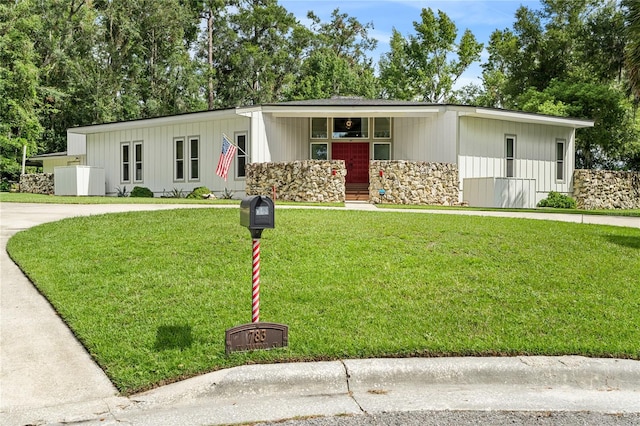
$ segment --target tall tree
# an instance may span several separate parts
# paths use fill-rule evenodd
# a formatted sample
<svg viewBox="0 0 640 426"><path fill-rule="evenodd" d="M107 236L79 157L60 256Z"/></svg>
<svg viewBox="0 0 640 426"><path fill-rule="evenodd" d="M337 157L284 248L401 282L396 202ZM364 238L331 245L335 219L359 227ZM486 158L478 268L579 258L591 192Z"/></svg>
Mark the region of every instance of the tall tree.
<svg viewBox="0 0 640 426"><path fill-rule="evenodd" d="M39 17L33 14L33 5L31 1L27 0L11 5L5 3L0 5L0 14L3 18L0 22L0 160L2 180L18 180L22 153L25 145L29 155L37 152L37 142L42 131L38 116L39 101L38 97L39 79L39 70L33 41L30 36L32 30L40 28L42 23Z"/></svg>
<svg viewBox="0 0 640 426"><path fill-rule="evenodd" d="M640 102L640 2L633 0L624 0L623 4L626 9L626 25L625 29L628 40L629 41L625 51L625 66L628 74L629 82L634 94L636 105Z"/></svg>
<svg viewBox="0 0 640 426"><path fill-rule="evenodd" d="M377 83L371 58L366 55L373 51L377 45L377 41L369 36L368 32L373 28L373 23L361 24L357 19L335 9L331 15L331 21L323 23L319 17L312 12L308 12L308 18L312 20L309 51L302 64L300 74L290 92L290 97L296 99L316 99L329 98L335 96L358 96L368 98L374 98L378 93Z"/></svg>
<svg viewBox="0 0 640 426"><path fill-rule="evenodd" d="M240 0L236 13L229 15L229 30L224 32L226 36L224 40L219 40L218 47L213 49L219 53L221 59L216 71L217 75L214 91L221 105L226 107L231 106L259 104L276 101L282 98L284 90L293 80L298 70L304 45L301 44L300 25L292 14L278 4L276 0Z"/></svg>
<svg viewBox="0 0 640 426"><path fill-rule="evenodd" d="M422 9L420 22L414 21L413 25L416 33L405 39L394 29L390 52L383 56L379 64L381 81L385 96L389 97L410 99L436 103L449 101L453 93L453 88L458 79L471 64L479 59L483 45L477 41L469 29L465 30L457 44L457 27L443 11L438 11L437 15L430 9Z"/></svg>

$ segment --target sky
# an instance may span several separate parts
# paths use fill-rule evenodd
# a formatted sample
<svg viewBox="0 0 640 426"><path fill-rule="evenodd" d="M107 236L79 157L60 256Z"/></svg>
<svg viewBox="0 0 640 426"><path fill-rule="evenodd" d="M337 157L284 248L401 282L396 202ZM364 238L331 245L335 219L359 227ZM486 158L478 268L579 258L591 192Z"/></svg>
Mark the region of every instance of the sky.
<svg viewBox="0 0 640 426"><path fill-rule="evenodd" d="M393 27L406 38L411 34L415 34L412 22L420 20L420 13L423 8L430 8L436 13L440 9L456 24L459 38L467 28L471 30L478 41L484 44L481 61L475 63L464 73L456 84L456 89L471 83L481 84L481 70L480 63L489 59L486 49L491 33L497 29L512 28L516 10L522 5L534 10L541 9L540 0L439 0L435 1L423 0L345 0L341 1L325 0L279 0L280 4L297 17L300 22L306 25L311 24L306 15L310 9L324 22L330 22L333 9L339 8L340 12L356 18L363 24L373 22L374 29L369 31L369 35L378 41L378 48L371 54L376 65L380 56L390 50L389 43Z"/></svg>

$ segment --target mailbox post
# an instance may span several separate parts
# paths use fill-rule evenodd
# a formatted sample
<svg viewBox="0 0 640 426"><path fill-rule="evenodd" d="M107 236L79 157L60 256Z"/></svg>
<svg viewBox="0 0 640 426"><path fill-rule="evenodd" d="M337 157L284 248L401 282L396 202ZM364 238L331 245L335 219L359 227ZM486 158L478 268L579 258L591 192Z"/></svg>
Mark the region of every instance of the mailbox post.
<svg viewBox="0 0 640 426"><path fill-rule="evenodd" d="M260 290L260 241L263 229L275 228L274 212L274 202L267 196L252 196L242 199L240 206L240 224L248 228L251 234L252 242L252 323L235 327L226 331L226 348L227 352L284 347L288 345L288 326L281 324L260 322L260 302L259 298Z"/></svg>
<svg viewBox="0 0 640 426"><path fill-rule="evenodd" d="M259 322L259 313L260 303L259 299L260 287L260 240L263 229L274 228L274 204L272 200L265 196L252 196L246 198L241 201L240 212L240 224L246 227L250 230L252 238L252 256L253 260L252 293L252 322L255 323Z"/></svg>

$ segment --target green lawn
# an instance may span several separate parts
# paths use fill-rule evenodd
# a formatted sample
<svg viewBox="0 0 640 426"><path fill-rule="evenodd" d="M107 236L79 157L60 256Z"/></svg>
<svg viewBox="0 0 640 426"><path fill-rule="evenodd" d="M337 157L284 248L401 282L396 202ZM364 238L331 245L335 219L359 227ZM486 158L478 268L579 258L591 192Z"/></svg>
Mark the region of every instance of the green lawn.
<svg viewBox="0 0 640 426"><path fill-rule="evenodd" d="M251 321L251 244L249 232L240 226L237 209L177 210L83 217L42 225L17 234L8 243L9 252L42 291L121 391L130 393L216 369L256 362L395 356L502 355L530 354L551 355L569 354L640 359L640 229L529 220L378 212L278 209L275 229L263 232L261 321L289 324L289 348L225 355L225 329Z"/></svg>

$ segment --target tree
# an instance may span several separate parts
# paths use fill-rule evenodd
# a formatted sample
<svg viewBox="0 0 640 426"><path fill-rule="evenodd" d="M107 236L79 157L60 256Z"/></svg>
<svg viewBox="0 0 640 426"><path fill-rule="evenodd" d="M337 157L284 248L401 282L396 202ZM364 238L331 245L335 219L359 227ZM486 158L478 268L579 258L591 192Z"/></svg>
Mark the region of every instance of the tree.
<svg viewBox="0 0 640 426"><path fill-rule="evenodd" d="M225 107L266 103L280 100L285 90L292 82L299 68L300 60L304 46L300 25L292 14L288 12L274 0L241 0L235 13L230 14L228 18L228 30L220 29L225 36L213 49L215 58L217 53L219 58L216 68L216 78L214 82L214 92L219 104Z"/></svg>
<svg viewBox="0 0 640 426"><path fill-rule="evenodd" d="M311 31L308 36L310 45L309 52L301 67L300 74L292 88L289 97L295 99L320 99L338 96L359 96L367 98L374 98L378 93L377 83L371 59L366 55L375 49L377 41L369 37L368 31L374 27L371 23L364 25L354 18L340 13L338 8L332 12L331 22L322 23L319 17L312 12L307 13L312 22Z"/></svg>
<svg viewBox="0 0 640 426"><path fill-rule="evenodd" d="M384 94L388 97L417 100L436 103L449 101L452 96L453 87L460 76L473 62L479 60L483 45L477 42L472 33L467 28L456 45L457 31L456 26L444 12L438 11L437 17L430 8L422 9L420 22L413 23L416 33L405 40L394 28L390 52L383 56L379 65Z"/></svg>
<svg viewBox="0 0 640 426"><path fill-rule="evenodd" d="M40 17L32 14L32 1L22 1L12 5L0 4L0 15L4 17L0 24L0 152L1 178L16 181L19 177L23 146L27 146L27 154L30 155L37 152L37 142L43 129L38 119L38 110L39 104L38 93L40 73L37 64L37 57L30 34L33 29L38 29L41 25Z"/></svg>
<svg viewBox="0 0 640 426"><path fill-rule="evenodd" d="M628 41L625 52L625 65L628 75L629 82L635 97L636 106L640 101L640 3L634 0L624 0L623 4L626 9L626 25L625 29Z"/></svg>

